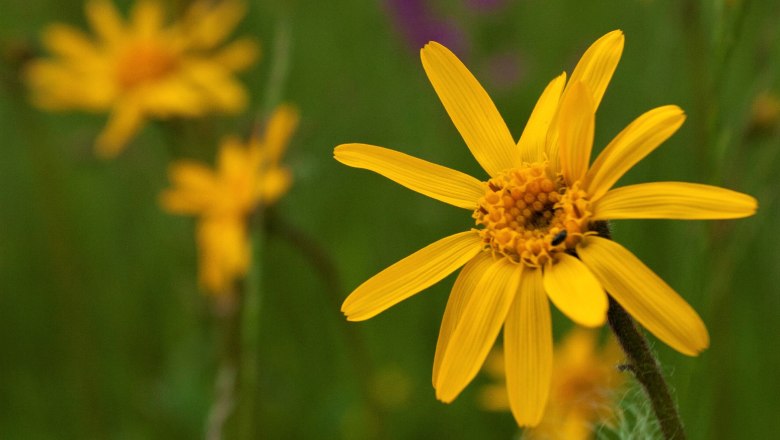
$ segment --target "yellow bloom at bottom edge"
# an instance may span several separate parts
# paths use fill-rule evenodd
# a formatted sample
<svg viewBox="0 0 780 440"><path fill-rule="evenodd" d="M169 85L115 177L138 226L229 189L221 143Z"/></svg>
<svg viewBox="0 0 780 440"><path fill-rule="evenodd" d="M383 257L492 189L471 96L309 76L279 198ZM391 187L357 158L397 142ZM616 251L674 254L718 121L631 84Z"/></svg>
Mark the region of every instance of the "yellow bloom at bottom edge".
<svg viewBox="0 0 780 440"><path fill-rule="evenodd" d="M618 394L624 384L624 377L616 367L623 358L622 352L614 339L610 337L605 345L599 349L596 332L575 327L555 348L550 395L543 417L537 426L524 430L524 439L548 439L587 440L594 437L595 427L600 424L608 424L614 421L620 396ZM495 350L486 362L485 369L496 382L484 388L479 395L481 406L488 410L499 411L509 411L509 402L505 382L505 376L503 352Z"/></svg>

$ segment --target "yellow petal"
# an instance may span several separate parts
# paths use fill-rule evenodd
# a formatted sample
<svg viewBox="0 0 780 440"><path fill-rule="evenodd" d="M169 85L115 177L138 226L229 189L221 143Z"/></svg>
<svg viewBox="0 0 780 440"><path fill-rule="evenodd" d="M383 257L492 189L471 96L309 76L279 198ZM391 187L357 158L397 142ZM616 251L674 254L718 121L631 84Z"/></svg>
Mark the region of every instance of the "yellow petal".
<svg viewBox="0 0 780 440"><path fill-rule="evenodd" d="M125 102L116 107L110 115L107 125L99 135L96 141L96 151L98 155L104 158L112 158L122 151L131 137L139 130L143 122L143 115L142 111L138 105L132 102Z"/></svg>
<svg viewBox="0 0 780 440"><path fill-rule="evenodd" d="M571 185L584 177L588 167L593 142L595 121L595 109L591 93L583 83L577 82L572 84L562 100L557 121L559 138L558 147L561 171L567 182Z"/></svg>
<svg viewBox="0 0 780 440"><path fill-rule="evenodd" d="M421 51L421 58L424 69L447 112L475 158L489 175L493 176L502 171L519 165L521 159L515 143L509 130L490 97L462 62L450 50L435 42L430 42Z"/></svg>
<svg viewBox="0 0 780 440"><path fill-rule="evenodd" d="M551 300L558 309L578 324L588 327L600 326L605 322L608 305L607 297L602 286L587 267L577 258L564 253L558 253L554 262L545 266L544 277L544 287Z"/></svg>
<svg viewBox="0 0 780 440"><path fill-rule="evenodd" d="M238 137L234 136L226 136L221 140L217 161L217 167L221 176L225 177L229 176L235 178L239 178L244 175L248 164L249 152Z"/></svg>
<svg viewBox="0 0 780 440"><path fill-rule="evenodd" d="M255 63L260 56L260 45L254 40L250 38L241 38L228 44L223 48L211 59L215 62L234 72L245 70Z"/></svg>
<svg viewBox="0 0 780 440"><path fill-rule="evenodd" d="M621 57L624 45L624 36L621 30L615 30L603 36L593 43L583 55L571 75L570 86L579 81L585 84L592 93L594 111L597 109L614 72Z"/></svg>
<svg viewBox="0 0 780 440"><path fill-rule="evenodd" d="M42 37L44 45L53 53L65 57L71 57L80 59L96 56L98 51L96 47L83 32L71 26L59 24L54 24L46 28Z"/></svg>
<svg viewBox="0 0 780 440"><path fill-rule="evenodd" d="M299 122L299 115L297 110L294 106L286 104L282 104L275 109L268 121L264 134L262 143L265 149L265 153L270 163L277 163L287 146Z"/></svg>
<svg viewBox="0 0 780 440"><path fill-rule="evenodd" d="M709 337L705 326L698 314L672 289L630 252L615 242L595 236L586 236L581 244L577 247L578 255L615 300L619 303L643 326L661 340L676 350L687 355L694 356L709 346Z"/></svg>
<svg viewBox="0 0 780 440"><path fill-rule="evenodd" d="M235 28L246 12L246 5L242 2L231 0L226 0L215 3L203 1L196 2L190 7L184 20L185 27L192 44L200 48L212 48L225 39Z"/></svg>
<svg viewBox="0 0 780 440"><path fill-rule="evenodd" d="M367 169L378 173L410 189L440 201L462 208L473 210L477 208L479 198L483 196L485 191L484 184L476 179L466 174L407 155L390 149L362 144L345 144L334 148L334 157L340 162L353 167Z"/></svg>
<svg viewBox="0 0 780 440"><path fill-rule="evenodd" d="M488 267L496 261L490 252L481 252L465 265L458 276L449 297L442 320L434 357L432 381L435 388L441 363L456 325L460 320L467 300L475 291L478 284Z"/></svg>
<svg viewBox="0 0 780 440"><path fill-rule="evenodd" d="M163 208L170 213L181 214L199 214L204 212L212 203L217 192L216 185L216 178L212 170L200 163L190 160L179 160L169 167L168 172L173 188L164 192L161 196L160 201Z"/></svg>
<svg viewBox="0 0 780 440"><path fill-rule="evenodd" d="M349 321L360 321L368 319L396 304L436 283L462 266L481 251L482 243L479 234L473 231L467 231L444 238L420 250L389 267L365 282L355 289L344 302L341 309Z"/></svg>
<svg viewBox="0 0 780 440"><path fill-rule="evenodd" d="M546 141L551 122L558 108L562 91L566 82L566 73L564 72L549 83L538 100L530 116L517 145L523 161L531 163L541 161L546 150Z"/></svg>
<svg viewBox="0 0 780 440"><path fill-rule="evenodd" d="M199 279L201 284L205 289L214 294L227 294L235 280L246 275L249 266L251 254L246 229L245 219L236 217L221 217L219 218L202 220L198 223L197 234L199 253Z"/></svg>
<svg viewBox="0 0 780 440"><path fill-rule="evenodd" d="M110 43L114 43L120 40L125 33L125 27L121 18L117 10L111 1L103 0L89 0L85 6L87 18L92 29L105 41Z"/></svg>
<svg viewBox="0 0 780 440"><path fill-rule="evenodd" d="M285 167L275 168L267 170L263 173L263 179L259 180L257 189L263 204L269 206L275 203L283 195L288 191L292 183L292 174L289 169Z"/></svg>
<svg viewBox="0 0 780 440"><path fill-rule="evenodd" d="M539 423L544 413L549 394L552 371L553 348L550 312L546 294L542 285L541 270L524 269L521 279L518 294L507 315L504 333L504 342L507 388L511 410L519 426L533 426Z"/></svg>
<svg viewBox="0 0 780 440"><path fill-rule="evenodd" d="M609 191L592 206L595 220L620 219L727 219L744 217L753 215L758 207L756 199L748 195L722 188L708 185L680 182L655 182L621 187Z"/></svg>
<svg viewBox="0 0 780 440"><path fill-rule="evenodd" d="M650 153L673 134L681 126L685 119L683 111L678 106L670 105L656 108L645 113L636 119L617 135L601 153L594 162L585 179L585 188L591 196L591 200L597 199L603 195L631 168Z"/></svg>
<svg viewBox="0 0 780 440"><path fill-rule="evenodd" d="M154 36L162 27L164 12L161 5L155 1L147 1L141 1L135 4L131 12L131 22L134 29L138 36L144 38L149 38Z"/></svg>
<svg viewBox="0 0 780 440"><path fill-rule="evenodd" d="M192 83L194 87L198 88L204 96L208 98L209 104L220 111L231 112L238 112L246 107L248 98L244 87L230 72L218 64L210 62L191 62L182 68L181 74L185 77Z"/></svg>
<svg viewBox="0 0 780 440"><path fill-rule="evenodd" d="M446 403L453 401L475 376L483 363L495 341L517 292L521 271L520 267L505 258L500 258L484 269L482 278L466 300L461 315L452 332L449 343L442 359L435 386L437 398Z"/></svg>
<svg viewBox="0 0 780 440"><path fill-rule="evenodd" d="M166 118L174 115L179 116L194 117L204 114L209 106L208 97L200 90L189 83L177 74L148 86L139 87L135 92L138 100L143 102L143 107L148 110L149 114L161 118Z"/></svg>

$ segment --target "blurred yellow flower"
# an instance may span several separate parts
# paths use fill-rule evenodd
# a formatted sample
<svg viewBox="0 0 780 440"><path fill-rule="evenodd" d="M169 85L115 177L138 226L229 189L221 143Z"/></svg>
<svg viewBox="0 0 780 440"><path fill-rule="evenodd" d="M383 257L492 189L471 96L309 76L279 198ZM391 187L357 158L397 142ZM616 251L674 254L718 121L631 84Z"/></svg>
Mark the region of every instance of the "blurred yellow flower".
<svg viewBox="0 0 780 440"><path fill-rule="evenodd" d="M203 0L193 3L181 19L172 24L165 26L163 6L155 0L141 0L133 6L129 21L123 21L113 4L107 0L89 0L86 4L86 14L89 24L96 35L94 39L70 25L52 24L44 32L42 41L53 57L33 60L23 74L30 87L33 103L47 110L80 110L110 113L107 125L96 140L96 150L101 156L112 157L120 152L147 118L195 117L214 112L238 112L246 108L247 92L233 74L248 68L258 57L258 46L252 39L240 39L223 47L218 47L229 35L246 12L243 3L233 0L211 2Z"/></svg>
<svg viewBox="0 0 780 440"><path fill-rule="evenodd" d="M695 311L672 289L623 246L597 235L607 220L639 218L722 219L751 216L758 207L754 197L717 187L691 183L663 182L640 184L611 189L621 176L673 134L686 118L680 108L670 105L656 108L638 117L609 143L589 168L596 110L622 54L624 36L619 30L601 37L584 53L567 84L565 73L552 80L542 93L517 143L486 91L453 53L434 41L421 50L422 65L447 112L477 161L489 175L487 181L388 149L362 144L344 144L334 150L335 159L347 165L375 171L417 192L472 212L477 227L442 239L405 258L362 284L346 299L341 309L352 322L368 319L437 282L464 265L454 285L443 318L433 366L433 383L438 399L450 403L477 374L503 325L508 390L512 411L519 425L535 425L541 420L549 392L553 353L548 299L576 323L589 327L603 325L608 307L607 292L655 336L684 354L695 355L709 345L708 331Z"/></svg>
<svg viewBox="0 0 780 440"><path fill-rule="evenodd" d="M579 328L574 328L555 349L550 390L550 397L541 422L536 427L525 430L523 439L548 439L585 440L594 438L594 426L601 424L608 424L615 420L619 397L617 393L624 383L624 377L616 367L623 358L618 342L611 337L603 347L598 348L597 333ZM485 363L485 369L498 382L485 387L480 394L480 402L485 409L496 411L509 411L509 401L506 388L503 352L495 350Z"/></svg>
<svg viewBox="0 0 780 440"><path fill-rule="evenodd" d="M270 119L262 136L254 134L246 144L236 137L227 137L222 140L215 171L204 164L190 160L179 160L170 166L169 177L174 187L163 192L160 201L164 209L170 213L198 216L197 239L199 251L199 277L202 288L215 295L230 294L233 282L247 273L251 255L247 233L248 218L258 206L266 207L276 202L288 189L291 183L291 172L280 164L280 159L298 122L297 112L291 106L283 105L276 109Z"/></svg>

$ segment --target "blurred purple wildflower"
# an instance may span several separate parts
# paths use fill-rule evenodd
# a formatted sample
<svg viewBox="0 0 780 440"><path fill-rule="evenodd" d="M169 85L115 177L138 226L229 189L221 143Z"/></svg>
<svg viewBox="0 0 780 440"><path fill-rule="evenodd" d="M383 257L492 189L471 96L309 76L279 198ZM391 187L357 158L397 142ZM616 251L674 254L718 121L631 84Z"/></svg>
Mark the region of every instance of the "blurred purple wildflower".
<svg viewBox="0 0 780 440"><path fill-rule="evenodd" d="M450 20L437 16L431 9L427 1L423 0L387 0L386 3L390 12L399 31L404 37L411 48L416 51L430 41L437 41L461 56L465 53L468 45L464 34L458 26Z"/></svg>

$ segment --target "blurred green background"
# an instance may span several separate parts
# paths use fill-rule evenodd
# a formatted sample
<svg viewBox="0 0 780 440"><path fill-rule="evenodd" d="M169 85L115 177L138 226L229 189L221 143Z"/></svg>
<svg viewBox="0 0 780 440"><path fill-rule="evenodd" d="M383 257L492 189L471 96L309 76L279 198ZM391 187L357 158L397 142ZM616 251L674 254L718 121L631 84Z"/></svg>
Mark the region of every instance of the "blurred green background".
<svg viewBox="0 0 780 440"><path fill-rule="evenodd" d="M512 415L480 411L475 398L485 378L479 376L451 406L436 402L429 379L439 324L454 276L367 322L346 324L337 307L354 287L383 268L436 239L472 226L472 219L460 210L411 192L375 174L338 165L331 148L346 141L382 145L484 178L442 107L419 65L418 48L429 39L438 39L453 49L487 88L517 138L543 85L563 70L569 71L589 43L610 30L622 29L627 36L623 58L598 112L595 153L636 116L654 107L674 102L690 116L681 130L620 182L683 180L721 185L756 196L760 206L756 217L729 222L618 221L613 234L677 290L701 314L711 333L712 346L697 358L686 358L650 337L675 393L691 439L769 438L780 431L780 353L779 236L774 229L778 206L780 134L777 108L759 96L780 96L780 4L775 0L548 2L484 0L432 1L253 1L236 35L255 35L263 44L262 62L241 76L251 90L252 106L246 114L185 123L150 123L116 161L96 160L90 147L106 116L75 113L47 114L31 107L16 74L27 54L40 54L39 34L52 20L86 26L81 1L26 0L4 2L0 23L0 134L0 438L202 438L218 369L219 331L207 297L198 292L193 220L163 213L156 198L168 184L166 172L173 137L195 157L212 158L219 134L246 131L254 117L279 97L298 106L303 120L284 161L295 171L294 187L275 209L276 217L306 233L334 262L338 279L324 280L301 247L279 234L269 233L262 253L263 295L260 326L260 387L257 423L264 438L510 438L517 431ZM560 336L571 324L555 311L554 332ZM272 91L267 87L275 69L285 75ZM756 113L756 101L765 103L764 113ZM173 12L185 3L170 3Z"/></svg>

